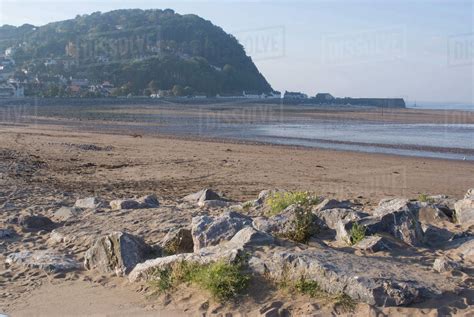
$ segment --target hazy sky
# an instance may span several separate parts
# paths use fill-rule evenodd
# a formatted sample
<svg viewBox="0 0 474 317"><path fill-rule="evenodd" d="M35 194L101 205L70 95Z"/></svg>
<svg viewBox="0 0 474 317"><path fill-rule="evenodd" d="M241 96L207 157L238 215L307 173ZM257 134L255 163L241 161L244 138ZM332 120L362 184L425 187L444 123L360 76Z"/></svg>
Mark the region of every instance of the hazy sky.
<svg viewBox="0 0 474 317"><path fill-rule="evenodd" d="M179 14L195 13L221 27L226 31L236 35L275 90L297 90L313 95L317 92L329 92L337 96L372 97L403 97L407 100L474 103L474 58L473 1L257 1L113 1L52 1L46 0L28 1L0 0L0 24L20 25L24 23L39 25L54 21L72 18L80 14L124 8L172 8Z"/></svg>

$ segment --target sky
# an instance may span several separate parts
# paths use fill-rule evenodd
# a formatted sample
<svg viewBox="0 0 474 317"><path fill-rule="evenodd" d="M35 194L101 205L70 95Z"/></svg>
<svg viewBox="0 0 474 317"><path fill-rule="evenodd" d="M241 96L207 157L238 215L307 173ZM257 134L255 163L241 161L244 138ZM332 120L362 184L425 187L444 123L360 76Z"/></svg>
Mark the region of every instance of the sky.
<svg viewBox="0 0 474 317"><path fill-rule="evenodd" d="M181 14L196 14L212 22L237 37L262 73L275 90L302 91L311 96L319 92L327 92L339 97L402 97L411 102L445 102L474 104L474 31L473 27L474 11L474 1L404 1L377 0L365 1L338 0L332 1L190 1L137 1L111 0L97 1L91 0L59 1L41 0L33 1L11 0L0 0L0 24L21 25L25 23L40 25L55 21L73 18L78 14L86 14L98 11L105 12L116 9L131 8L170 8Z"/></svg>

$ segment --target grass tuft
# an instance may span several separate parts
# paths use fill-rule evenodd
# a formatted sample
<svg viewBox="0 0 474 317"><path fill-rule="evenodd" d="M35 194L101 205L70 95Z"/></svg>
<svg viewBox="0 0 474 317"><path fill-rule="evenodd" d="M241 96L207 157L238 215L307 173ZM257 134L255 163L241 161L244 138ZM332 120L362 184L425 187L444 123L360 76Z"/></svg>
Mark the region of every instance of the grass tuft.
<svg viewBox="0 0 474 317"><path fill-rule="evenodd" d="M295 209L295 218L292 223L290 227L295 229L286 232L281 235L284 238L300 243L307 243L311 237L318 233L320 228L316 223L315 216L309 208L299 207Z"/></svg>
<svg viewBox="0 0 474 317"><path fill-rule="evenodd" d="M151 273L151 280L149 284L156 293L162 293L167 292L174 288L178 285L184 283L190 283L208 291L216 299L222 302L229 300L246 290L251 277L243 271L243 264L239 263L233 264L222 262L218 262L206 265L194 264L183 261L166 270L156 270Z"/></svg>
<svg viewBox="0 0 474 317"><path fill-rule="evenodd" d="M361 241L365 238L366 234L366 228L362 225L361 225L356 222L355 222L350 230L350 241L352 245L354 245Z"/></svg>
<svg viewBox="0 0 474 317"><path fill-rule="evenodd" d="M430 197L426 194L420 194L418 197L418 201L423 202L430 203L434 203L434 199Z"/></svg>
<svg viewBox="0 0 474 317"><path fill-rule="evenodd" d="M303 294L308 295L311 297L317 297L324 293L322 291L320 288L319 285L316 281L309 280L306 280L306 279L302 277L295 283L294 287L298 292Z"/></svg>
<svg viewBox="0 0 474 317"><path fill-rule="evenodd" d="M319 203L319 198L311 196L308 192L277 192L266 199L265 203L269 210L268 209L267 215L272 216L276 215L280 213L284 210L291 205L311 206Z"/></svg>
<svg viewBox="0 0 474 317"><path fill-rule="evenodd" d="M342 293L343 294L338 295L335 300L335 306L336 306L340 307L343 313L354 312L357 305L357 302L350 297L346 294Z"/></svg>

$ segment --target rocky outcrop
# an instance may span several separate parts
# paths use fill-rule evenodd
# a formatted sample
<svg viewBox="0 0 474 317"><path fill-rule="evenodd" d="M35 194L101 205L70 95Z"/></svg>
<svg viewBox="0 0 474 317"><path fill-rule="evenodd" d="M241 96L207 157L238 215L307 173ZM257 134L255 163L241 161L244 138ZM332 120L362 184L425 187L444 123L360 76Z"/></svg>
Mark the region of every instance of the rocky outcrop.
<svg viewBox="0 0 474 317"><path fill-rule="evenodd" d="M454 206L455 210L455 217L456 221L464 226L469 226L474 225L474 189L470 189L466 194L463 200L456 202Z"/></svg>
<svg viewBox="0 0 474 317"><path fill-rule="evenodd" d="M353 204L349 201L340 201L333 199L329 199L327 198L313 208L313 211L316 212L322 211L330 209L349 209L353 207Z"/></svg>
<svg viewBox="0 0 474 317"><path fill-rule="evenodd" d="M7 229L0 229L0 239L11 238L15 235L15 232L13 230Z"/></svg>
<svg viewBox="0 0 474 317"><path fill-rule="evenodd" d="M110 207L112 210L133 209L159 208L159 202L155 194L141 197L137 199L126 199L112 200L110 203Z"/></svg>
<svg viewBox="0 0 474 317"><path fill-rule="evenodd" d="M322 227L331 229L335 230L339 221L346 222L358 220L369 215L352 209L344 208L331 208L333 209L313 210L313 214L319 219L319 223Z"/></svg>
<svg viewBox="0 0 474 317"><path fill-rule="evenodd" d="M86 253L84 263L85 268L89 270L95 269L103 273L114 273L118 276L128 274L135 266L137 264L144 261L151 255L153 251L151 247L145 243L142 239L124 232L114 232L110 234L99 238L94 244Z"/></svg>
<svg viewBox="0 0 474 317"><path fill-rule="evenodd" d="M165 254L170 255L184 253L192 253L194 250L194 245L191 230L183 228L173 230L167 233L160 244Z"/></svg>
<svg viewBox="0 0 474 317"><path fill-rule="evenodd" d="M381 217L398 211L408 211L416 216L419 208L419 205L416 203L412 203L409 199L395 198L391 198L387 199L380 200L378 207L373 211L373 215Z"/></svg>
<svg viewBox="0 0 474 317"><path fill-rule="evenodd" d="M354 221L339 221L336 227L337 237L338 240L350 243L350 231L354 224L355 223L366 228L366 234L371 235L378 233L387 233L411 246L420 246L425 242L421 225L413 213L409 202L400 200L390 200L392 201L382 202L375 216L369 217Z"/></svg>
<svg viewBox="0 0 474 317"><path fill-rule="evenodd" d="M55 251L47 250L39 250L35 251L25 251L13 253L8 255L6 261L9 264L14 264L12 263L20 264L26 267L31 268L41 269L47 271L55 272L68 271L77 269L81 268L81 264L75 260L71 257Z"/></svg>
<svg viewBox="0 0 474 317"><path fill-rule="evenodd" d="M56 226L56 224L47 217L43 216L35 215L23 215L18 219L18 223L24 230L29 231L38 231L42 230L49 231L53 230Z"/></svg>
<svg viewBox="0 0 474 317"><path fill-rule="evenodd" d="M235 212L231 211L230 212L226 212L220 216L214 217L204 215L195 217L192 220L191 229L194 246L194 252L204 247L217 245L222 241L230 240L236 233L246 226L251 226L252 222L251 218Z"/></svg>

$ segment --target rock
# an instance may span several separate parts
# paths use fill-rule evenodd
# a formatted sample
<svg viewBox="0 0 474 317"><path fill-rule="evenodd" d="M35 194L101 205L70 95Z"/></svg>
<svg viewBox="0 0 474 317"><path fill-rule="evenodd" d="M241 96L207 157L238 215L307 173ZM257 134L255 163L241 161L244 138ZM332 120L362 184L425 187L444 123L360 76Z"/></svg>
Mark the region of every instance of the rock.
<svg viewBox="0 0 474 317"><path fill-rule="evenodd" d="M278 281L284 276L286 280L297 281L303 276L306 280L312 280L317 282L321 289L331 294L339 294L344 293L357 301L362 301L370 305L383 306L394 306L407 305L419 299L423 293L440 293L437 289L432 289L423 282L422 271L408 272L408 265L404 270L401 264L368 257L362 257L326 248L322 249L311 249L296 251L272 250L264 263L267 268L265 275ZM394 276L393 272L401 271L400 275Z"/></svg>
<svg viewBox="0 0 474 317"><path fill-rule="evenodd" d="M89 197L85 198L76 200L74 207L84 209L94 209L98 208L105 207L105 203L103 201L96 197Z"/></svg>
<svg viewBox="0 0 474 317"><path fill-rule="evenodd" d="M215 192L210 189L204 189L200 191L193 194L191 194L183 198L183 200L189 202L198 204L196 203L202 202L208 200L227 200L222 198L219 194Z"/></svg>
<svg viewBox="0 0 474 317"><path fill-rule="evenodd" d="M73 207L61 207L60 209L56 210L53 214L54 219L61 222L69 220L78 216L81 212L82 211L77 208Z"/></svg>
<svg viewBox="0 0 474 317"><path fill-rule="evenodd" d="M242 245L244 247L251 246L255 246L270 245L274 243L274 239L271 235L261 231L259 231L251 227L245 227L236 234L234 236L230 241L238 245Z"/></svg>
<svg viewBox="0 0 474 317"><path fill-rule="evenodd" d="M144 196L137 199L124 199L114 200L110 202L110 206L112 210L133 209L138 209L155 208L159 207L159 202L155 194Z"/></svg>
<svg viewBox="0 0 474 317"><path fill-rule="evenodd" d="M474 237L469 235L469 236L451 240L445 247L446 249L451 250L453 250L451 252L456 255L460 256L464 259L469 261L474 262Z"/></svg>
<svg viewBox="0 0 474 317"><path fill-rule="evenodd" d="M421 226L423 233L425 242L428 246L435 247L441 247L451 239L453 238L453 233L445 229L430 225L424 224L421 225Z"/></svg>
<svg viewBox="0 0 474 317"><path fill-rule="evenodd" d="M219 208L228 207L232 205L232 203L230 202L225 201L221 200L207 200L203 201L200 201L198 202L198 206L204 208Z"/></svg>
<svg viewBox="0 0 474 317"><path fill-rule="evenodd" d="M234 242L227 241L227 242L220 245L206 247L196 251L195 253L184 253L148 260L142 263L137 264L133 270L130 273L128 277L131 282L149 278L150 273L157 269L162 270L169 269L174 265L183 261L191 263L195 263L204 265L220 261L227 263L235 263L243 254L243 245L238 245Z"/></svg>
<svg viewBox="0 0 474 317"><path fill-rule="evenodd" d="M134 268L136 264L144 261L151 255L153 251L151 247L145 243L142 239L124 232L114 232L110 234L99 238L89 250L85 254L84 267L89 270L95 269L103 273L115 273L118 277L129 273Z"/></svg>
<svg viewBox="0 0 474 317"><path fill-rule="evenodd" d="M465 199L459 201L455 203L454 207L455 211L455 217L456 221L464 226L469 226L474 225L474 198L472 198L473 193L471 192L473 191L471 188L465 196Z"/></svg>
<svg viewBox="0 0 474 317"><path fill-rule="evenodd" d="M260 192L258 195L256 202L257 205L261 205L265 203L266 199L272 196L276 193L285 191L278 189L268 189Z"/></svg>
<svg viewBox="0 0 474 317"><path fill-rule="evenodd" d="M409 211L416 216L419 208L418 204L413 203L406 199L396 198L392 199L390 198L381 200L377 208L374 210L373 215L381 217L388 214L398 211Z"/></svg>
<svg viewBox="0 0 474 317"><path fill-rule="evenodd" d="M335 230L337 226L337 224L340 220L345 221L354 221L362 218L368 216L367 214L350 209L342 208L323 209L323 210L313 210L313 214L317 216L319 220L320 225L327 228Z"/></svg>
<svg viewBox="0 0 474 317"><path fill-rule="evenodd" d="M469 199L474 200L474 188L470 188L472 189L469 189L466 193L464 197L464 199Z"/></svg>
<svg viewBox="0 0 474 317"><path fill-rule="evenodd" d="M389 243L383 237L379 236L369 236L360 241L354 245L354 247L361 250L368 251L374 253L381 251L383 251L390 250Z"/></svg>
<svg viewBox="0 0 474 317"><path fill-rule="evenodd" d="M252 218L240 214L236 212L230 211L231 212L226 212L220 216L215 217L205 216L198 216L193 218L191 228L195 252L204 247L216 245L223 241L229 240L239 231L244 227L252 224Z"/></svg>
<svg viewBox="0 0 474 317"><path fill-rule="evenodd" d="M451 261L445 258L437 258L434 262L433 266L433 270L435 270L437 272L441 273L458 269L460 268L460 265L457 263L453 261Z"/></svg>
<svg viewBox="0 0 474 317"><path fill-rule="evenodd" d="M349 201L340 201L333 199L324 199L323 201L313 208L314 213L315 212L322 211L329 209L347 209L352 207L354 205Z"/></svg>
<svg viewBox="0 0 474 317"><path fill-rule="evenodd" d="M112 200L110 203L110 208L113 210L132 209L139 209L140 207L140 203L135 200L129 199L125 199L123 200Z"/></svg>
<svg viewBox="0 0 474 317"><path fill-rule="evenodd" d="M442 221L448 221L450 220L446 214L439 208L433 205L429 205L427 206L421 207L418 212L418 218L421 223L430 224L436 224Z"/></svg>
<svg viewBox="0 0 474 317"><path fill-rule="evenodd" d="M11 238L15 235L15 232L13 230L7 229L0 229L0 239Z"/></svg>
<svg viewBox="0 0 474 317"><path fill-rule="evenodd" d="M39 250L35 251L24 251L11 254L7 256L6 262L9 264L17 263L29 268L35 268L55 272L68 271L77 269L81 268L81 264L72 258L68 256L55 251L47 250Z"/></svg>
<svg viewBox="0 0 474 317"><path fill-rule="evenodd" d="M354 223L357 223L366 228L366 235L372 235L378 233L387 233L411 246L421 246L424 242L423 231L419 222L410 210L406 208L400 208L398 210L390 212L386 211L380 214L384 216L373 216L354 221L339 221L336 227L336 236L337 240L346 242L346 243L350 241L350 231Z"/></svg>
<svg viewBox="0 0 474 317"><path fill-rule="evenodd" d="M194 249L193 238L190 230L188 229L180 228L180 229L169 231L160 244L164 252L169 255L175 254L186 253L192 253Z"/></svg>
<svg viewBox="0 0 474 317"><path fill-rule="evenodd" d="M18 224L23 227L26 231L38 231L42 230L49 231L53 230L55 226L55 223L48 218L44 216L43 216L21 215L18 221Z"/></svg>

